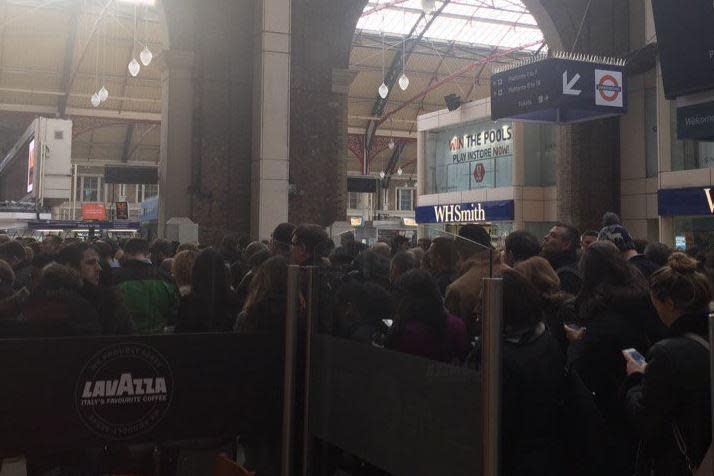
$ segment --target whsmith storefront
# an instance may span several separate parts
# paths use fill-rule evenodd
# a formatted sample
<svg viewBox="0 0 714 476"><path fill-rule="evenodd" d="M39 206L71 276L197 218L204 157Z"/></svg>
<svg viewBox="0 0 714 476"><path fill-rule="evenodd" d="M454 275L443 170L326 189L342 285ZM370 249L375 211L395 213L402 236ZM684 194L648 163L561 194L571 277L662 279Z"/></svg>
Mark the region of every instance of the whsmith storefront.
<svg viewBox="0 0 714 476"><path fill-rule="evenodd" d="M490 99L468 103L455 111L443 110L420 116L418 120L418 196L415 216L419 227L420 236L434 236L442 232L457 233L460 226L471 223L483 224L489 231L495 244L500 243L507 234L516 229L526 229L542 237L556 220L555 160L556 156L556 128L548 125L490 121Z"/></svg>
<svg viewBox="0 0 714 476"><path fill-rule="evenodd" d="M665 229L670 229L674 237L674 246L681 250L687 250L697 247L702 248L714 245L714 189L710 187L691 187L678 189L663 189L658 191L658 210Z"/></svg>

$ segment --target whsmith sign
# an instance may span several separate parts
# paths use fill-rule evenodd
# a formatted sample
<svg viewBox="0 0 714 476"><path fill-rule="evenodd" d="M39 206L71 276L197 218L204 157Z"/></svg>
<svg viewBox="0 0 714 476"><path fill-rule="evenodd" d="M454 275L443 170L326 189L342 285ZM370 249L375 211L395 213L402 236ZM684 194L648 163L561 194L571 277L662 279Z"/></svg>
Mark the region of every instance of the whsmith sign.
<svg viewBox="0 0 714 476"><path fill-rule="evenodd" d="M660 216L714 216L714 188L710 187L694 187L692 188L658 190L658 212Z"/></svg>
<svg viewBox="0 0 714 476"><path fill-rule="evenodd" d="M459 224L498 221L510 221L514 219L514 200L502 200L504 201L472 202L457 204L438 205L417 207L415 211L415 218L417 223L422 224Z"/></svg>
<svg viewBox="0 0 714 476"><path fill-rule="evenodd" d="M493 120L505 118L517 120L563 124L597 119L625 114L627 110L626 79L623 60L581 55L571 55L556 53L554 57L538 57L495 71L491 79L491 116Z"/></svg>

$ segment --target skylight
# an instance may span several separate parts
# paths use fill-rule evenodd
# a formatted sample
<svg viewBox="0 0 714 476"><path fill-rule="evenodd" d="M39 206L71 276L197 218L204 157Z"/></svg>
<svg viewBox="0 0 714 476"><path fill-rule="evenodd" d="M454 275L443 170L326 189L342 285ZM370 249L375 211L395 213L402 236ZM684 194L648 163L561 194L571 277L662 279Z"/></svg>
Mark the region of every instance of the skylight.
<svg viewBox="0 0 714 476"><path fill-rule="evenodd" d="M442 42L454 41L458 43L493 48L513 48L543 40L543 36L535 20L520 0L451 0L424 35L424 39ZM422 11L421 0L370 0L365 8L357 26L358 31L379 34L384 31L385 36L400 37L407 36L417 21L426 22L429 17L420 19ZM439 11L443 5L443 1L436 1L435 13ZM532 50L539 49L539 44L528 48Z"/></svg>

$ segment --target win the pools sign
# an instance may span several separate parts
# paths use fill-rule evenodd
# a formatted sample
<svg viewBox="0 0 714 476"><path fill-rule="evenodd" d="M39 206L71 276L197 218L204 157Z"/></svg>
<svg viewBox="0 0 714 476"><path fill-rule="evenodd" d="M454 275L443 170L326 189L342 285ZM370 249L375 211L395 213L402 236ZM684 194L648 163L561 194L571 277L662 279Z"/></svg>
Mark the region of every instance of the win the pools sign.
<svg viewBox="0 0 714 476"><path fill-rule="evenodd" d="M451 159L454 164L459 163L511 156L513 154L512 133L512 124L505 124L501 127L469 132L461 136L454 136L449 143L449 150L451 154Z"/></svg>
<svg viewBox="0 0 714 476"><path fill-rule="evenodd" d="M438 205L417 207L415 211L416 222L420 224L460 224L499 221L510 221L514 219L514 200L502 200L504 201L472 202L457 204Z"/></svg>

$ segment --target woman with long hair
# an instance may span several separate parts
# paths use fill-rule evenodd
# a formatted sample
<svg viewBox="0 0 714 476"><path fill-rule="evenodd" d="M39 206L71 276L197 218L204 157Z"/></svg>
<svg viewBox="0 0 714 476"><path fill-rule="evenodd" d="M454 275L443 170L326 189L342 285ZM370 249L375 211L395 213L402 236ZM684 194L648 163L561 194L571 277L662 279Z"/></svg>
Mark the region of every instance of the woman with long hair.
<svg viewBox="0 0 714 476"><path fill-rule="evenodd" d="M595 401L607 425L611 456L611 467L609 473L613 475L631 475L634 467L634 456L636 452L636 439L627 426L620 393L621 385L625 378L625 362L622 349L633 348L645 355L650 345L645 331L651 309L646 281L640 272L626 262L615 245L607 241L598 241L590 246L583 254L580 264L580 269L583 280L582 288L575 301L579 320L587 329L581 340L571 343L569 351L569 362L579 374L587 387L594 395Z"/></svg>
<svg viewBox="0 0 714 476"><path fill-rule="evenodd" d="M544 322L553 336L559 343L563 351L567 351L567 342L564 324L575 320L573 308L570 304L572 296L561 290L559 277L548 261L542 257L536 256L520 262L513 268L522 273L538 292L543 304Z"/></svg>
<svg viewBox="0 0 714 476"><path fill-rule="evenodd" d="M442 297L435 281L427 271L415 269L400 276L393 285L395 301L395 327L388 346L398 351L412 354L443 362L462 362L470 351L465 323L460 319L448 313L444 306Z"/></svg>
<svg viewBox="0 0 714 476"><path fill-rule="evenodd" d="M240 314L236 323L235 330L241 333L260 332L281 333L284 325L286 306L288 259L282 256L275 256L265 261L257 270L251 282L247 298L243 310Z"/></svg>
<svg viewBox="0 0 714 476"><path fill-rule="evenodd" d="M660 320L669 328L671 337L654 344L644 363L630 352L625 352L628 377L625 386L627 391L626 410L641 440L636 474L644 476L690 476L693 468L699 465L711 443L711 407L709 343L707 314L712 297L712 289L707 277L697 270L697 262L682 253L674 253L669 258L666 266L655 272L650 279L651 298Z"/></svg>
<svg viewBox="0 0 714 476"><path fill-rule="evenodd" d="M233 328L237 313L234 294L230 286L230 272L221 254L213 248L207 248L200 252L195 260L191 276L191 292L182 298L176 324L176 332L224 332L229 331Z"/></svg>

